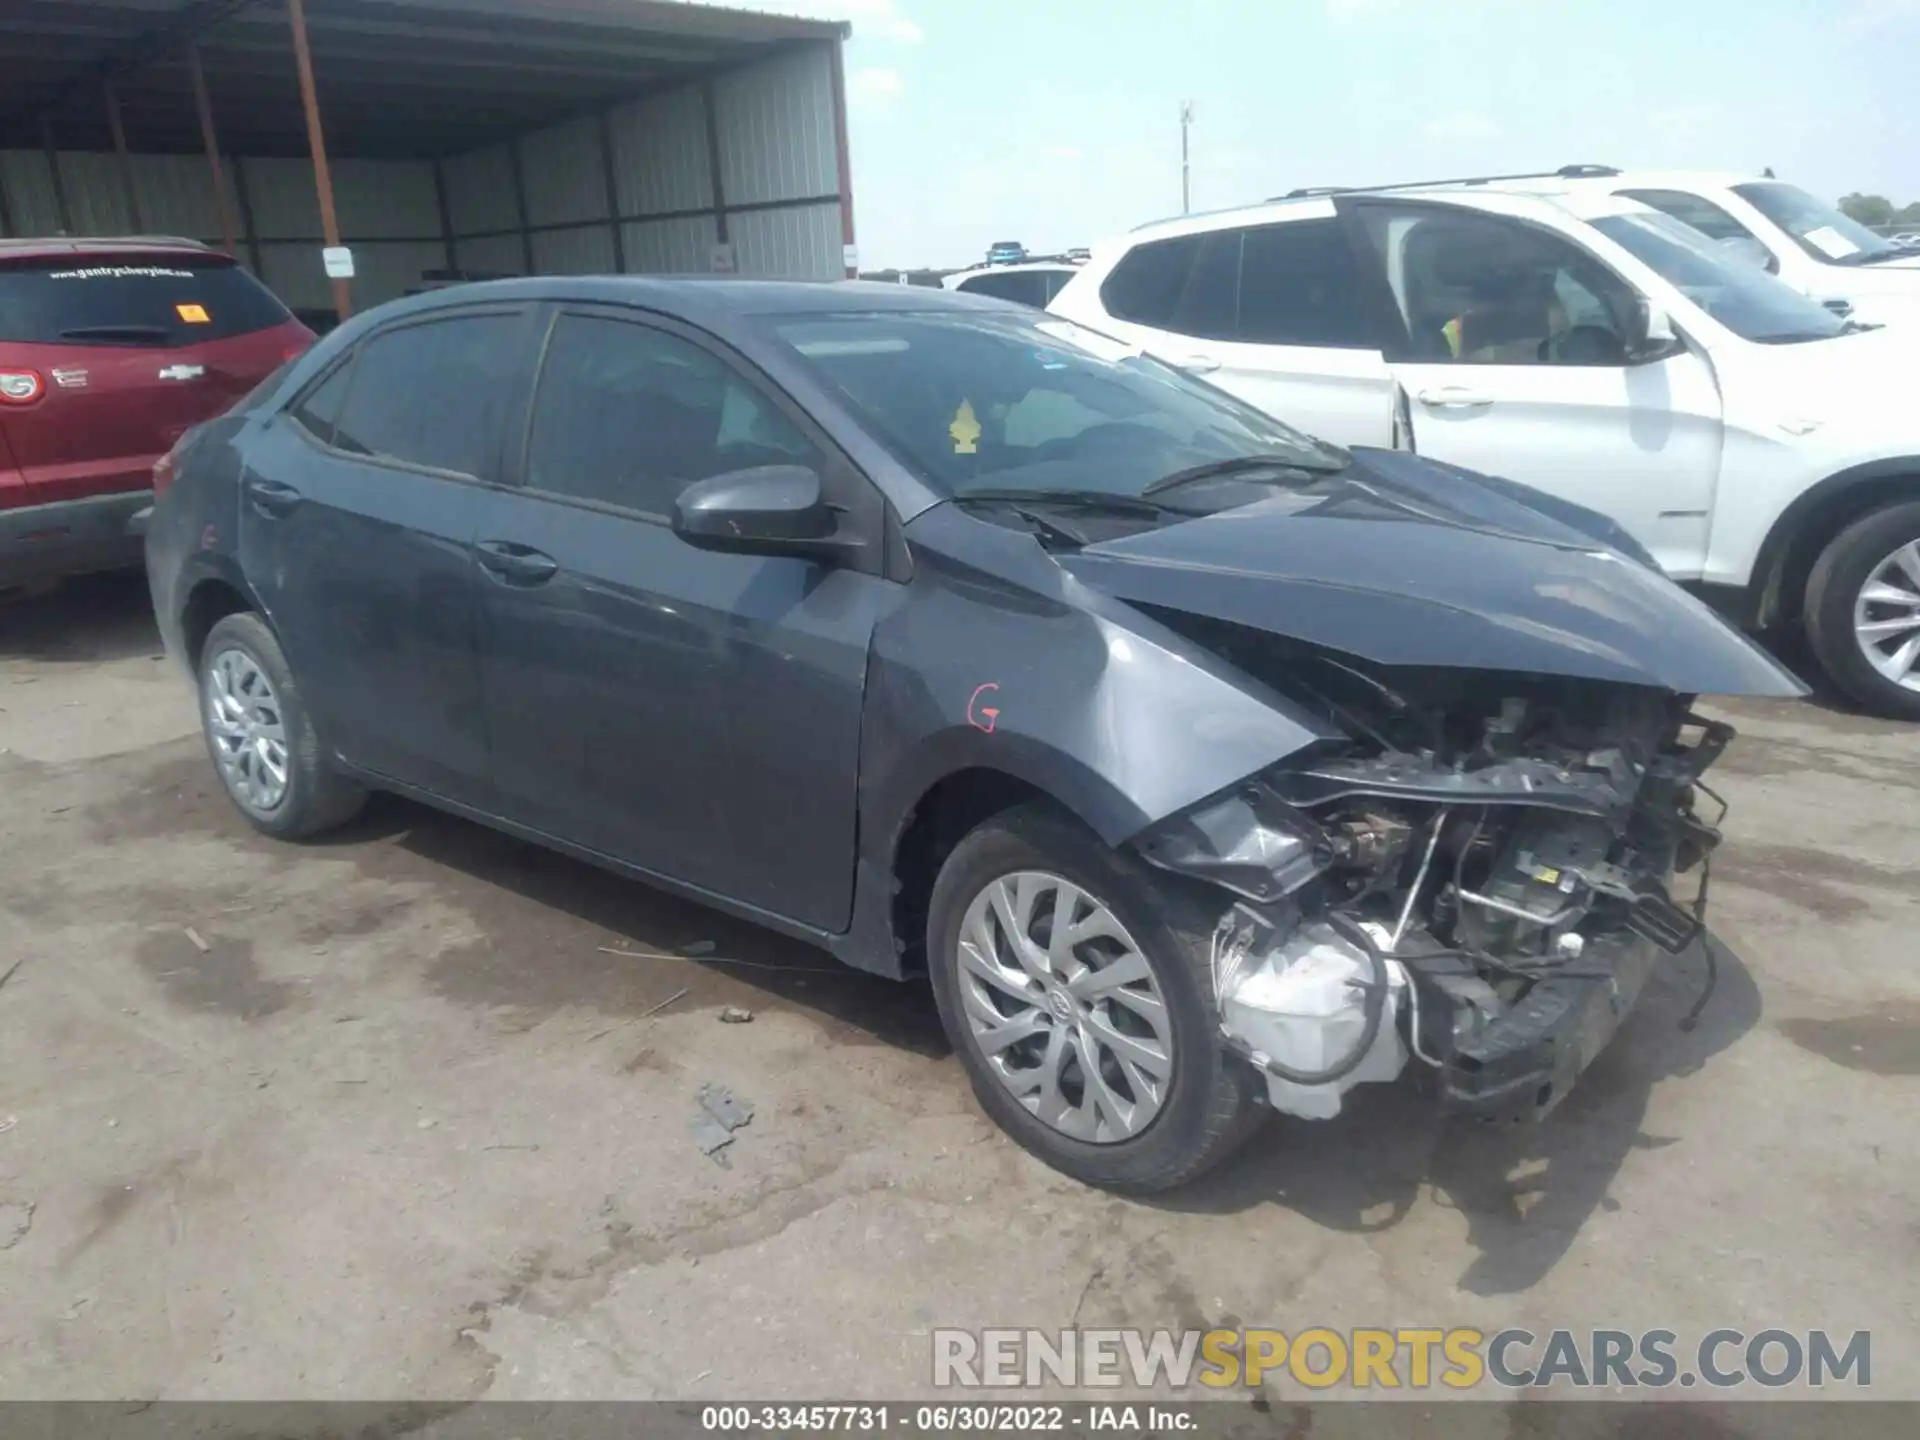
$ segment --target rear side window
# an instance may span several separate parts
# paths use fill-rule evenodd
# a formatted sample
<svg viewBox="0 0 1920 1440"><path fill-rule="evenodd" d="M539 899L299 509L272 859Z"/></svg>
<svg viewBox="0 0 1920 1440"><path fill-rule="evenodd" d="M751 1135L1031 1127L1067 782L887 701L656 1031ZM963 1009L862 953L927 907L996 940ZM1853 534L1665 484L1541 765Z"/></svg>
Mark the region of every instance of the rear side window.
<svg viewBox="0 0 1920 1440"><path fill-rule="evenodd" d="M1340 221L1327 219L1256 228L1244 232L1240 280L1239 337L1243 342L1328 348L1378 348L1379 342L1366 318L1361 270Z"/></svg>
<svg viewBox="0 0 1920 1440"><path fill-rule="evenodd" d="M516 313L455 316L387 331L365 343L352 366L343 409L334 430L333 445L347 451L482 479L494 477L499 418L507 407L518 360L516 343L523 318Z"/></svg>
<svg viewBox="0 0 1920 1440"><path fill-rule="evenodd" d="M281 325L293 318L277 298L242 268L222 258L162 254L146 257L58 257L0 266L0 341L50 344L179 347L251 333Z"/></svg>
<svg viewBox="0 0 1920 1440"><path fill-rule="evenodd" d="M1102 285L1100 293L1104 309L1116 319L1158 328L1168 328L1200 247L1201 236L1185 236L1138 245L1124 256Z"/></svg>
<svg viewBox="0 0 1920 1440"><path fill-rule="evenodd" d="M1277 345L1375 349L1380 343L1367 317L1361 270L1339 220L1328 218L1241 229L1227 229L1140 246L1122 260L1101 290L1107 310L1117 318L1197 338Z"/></svg>
<svg viewBox="0 0 1920 1440"><path fill-rule="evenodd" d="M984 295L1044 309L1049 296L1046 273L1037 272L993 273L989 272L963 281L958 288L965 293Z"/></svg>

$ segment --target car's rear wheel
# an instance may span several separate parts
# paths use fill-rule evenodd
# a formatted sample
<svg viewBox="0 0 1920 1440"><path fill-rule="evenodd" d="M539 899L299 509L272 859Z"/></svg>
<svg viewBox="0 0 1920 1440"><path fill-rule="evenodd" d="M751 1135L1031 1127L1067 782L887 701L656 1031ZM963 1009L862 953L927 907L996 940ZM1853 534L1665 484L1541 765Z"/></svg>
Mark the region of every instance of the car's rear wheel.
<svg viewBox="0 0 1920 1440"><path fill-rule="evenodd" d="M229 798L254 827L277 838L296 839L319 833L349 820L365 804L365 790L335 772L327 760L286 659L270 628L254 613L229 614L213 626L202 649L199 678L202 725L211 758Z"/></svg>
<svg viewBox="0 0 1920 1440"><path fill-rule="evenodd" d="M1821 555L1808 581L1805 610L1806 627L1816 659L1839 687L1871 710L1896 718L1920 720L1920 503L1908 503L1873 512L1842 531Z"/></svg>
<svg viewBox="0 0 1920 1440"><path fill-rule="evenodd" d="M1178 882L1108 848L1070 819L1044 805L1028 805L996 816L962 839L936 881L929 915L928 962L941 1018L985 1110L1019 1143L1051 1166L1090 1184L1142 1193L1168 1189L1196 1177L1231 1153L1258 1121L1256 1077L1222 1047L1209 969L1213 914Z"/></svg>

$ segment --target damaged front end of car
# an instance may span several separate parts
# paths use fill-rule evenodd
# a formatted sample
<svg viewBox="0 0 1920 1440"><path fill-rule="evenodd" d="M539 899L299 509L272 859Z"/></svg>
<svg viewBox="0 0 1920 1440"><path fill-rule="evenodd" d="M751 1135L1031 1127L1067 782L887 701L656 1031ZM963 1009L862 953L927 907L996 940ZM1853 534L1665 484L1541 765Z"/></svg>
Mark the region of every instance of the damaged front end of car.
<svg viewBox="0 0 1920 1440"><path fill-rule="evenodd" d="M1146 830L1134 845L1155 866L1217 886L1223 904L1212 946L1213 983L1224 1043L1263 1072L1272 1106L1299 1117L1330 1118L1354 1084L1395 1080L1411 1064L1426 1071L1446 1108L1491 1119L1537 1119L1552 1110L1613 1035L1657 963L1692 947L1704 929L1709 869L1724 808L1701 778L1733 737L1731 726L1697 716L1687 694L1587 678L1376 665L1335 651L1188 617L1181 629L1350 735L1348 743L1315 746ZM1712 950L1705 949L1701 991L1689 1027L1712 989ZM1676 900L1674 876L1690 876Z"/></svg>

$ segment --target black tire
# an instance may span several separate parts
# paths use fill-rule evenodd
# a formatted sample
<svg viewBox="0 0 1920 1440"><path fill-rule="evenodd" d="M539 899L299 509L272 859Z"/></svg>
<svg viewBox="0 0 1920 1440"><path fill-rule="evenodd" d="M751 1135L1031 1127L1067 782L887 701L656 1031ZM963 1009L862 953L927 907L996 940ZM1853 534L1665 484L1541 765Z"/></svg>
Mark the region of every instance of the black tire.
<svg viewBox="0 0 1920 1440"><path fill-rule="evenodd" d="M1260 1080L1244 1062L1223 1049L1210 973L1211 935L1223 904L1131 856L1113 851L1072 819L1045 804L1029 804L1001 813L967 835L947 858L934 886L928 921L929 972L942 1022L984 1109L1015 1141L1050 1166L1085 1183L1122 1192L1149 1194L1184 1185L1222 1161L1256 1130L1262 1118ZM1151 969L1166 1006L1173 1041L1172 1074L1162 1108L1137 1136L1108 1144L1066 1136L1028 1111L990 1069L965 1017L958 989L958 942L967 907L993 880L1016 871L1041 869L1059 874L1099 899L1127 927Z"/></svg>
<svg viewBox="0 0 1920 1440"><path fill-rule="evenodd" d="M1807 587L1803 612L1810 648L1818 664L1842 691L1876 714L1898 719L1920 720L1920 693L1886 678L1867 660L1854 633L1855 603L1875 568L1902 546L1920 539L1920 502L1910 502L1875 511L1854 522L1831 541L1814 566Z"/></svg>
<svg viewBox="0 0 1920 1440"><path fill-rule="evenodd" d="M333 829L354 817L366 803L366 791L334 770L318 737L299 688L276 637L261 617L249 611L226 616L214 625L202 647L198 680L202 728L211 760L229 798L253 827L271 837L290 840L305 838ZM220 656L234 649L243 652L266 675L276 697L286 740L288 780L283 798L268 808L255 804L236 792L222 770L208 711L208 673Z"/></svg>

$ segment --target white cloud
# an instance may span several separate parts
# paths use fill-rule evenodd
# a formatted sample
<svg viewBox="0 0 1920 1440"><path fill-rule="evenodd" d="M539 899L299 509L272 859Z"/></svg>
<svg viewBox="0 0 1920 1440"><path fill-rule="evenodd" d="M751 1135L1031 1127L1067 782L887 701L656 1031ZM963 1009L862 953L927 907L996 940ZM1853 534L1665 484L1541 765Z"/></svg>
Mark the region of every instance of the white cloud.
<svg viewBox="0 0 1920 1440"><path fill-rule="evenodd" d="M854 102L877 106L890 103L903 93L904 87L901 77L896 71L882 67L864 67L852 72L847 81L850 97Z"/></svg>
<svg viewBox="0 0 1920 1440"><path fill-rule="evenodd" d="M1464 143L1490 140L1502 135L1501 127L1488 116L1475 112L1455 112L1428 121L1422 128L1422 133L1427 140L1439 143Z"/></svg>

